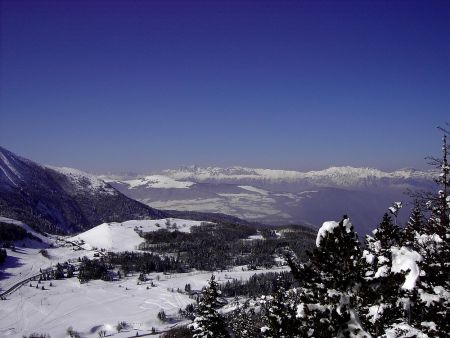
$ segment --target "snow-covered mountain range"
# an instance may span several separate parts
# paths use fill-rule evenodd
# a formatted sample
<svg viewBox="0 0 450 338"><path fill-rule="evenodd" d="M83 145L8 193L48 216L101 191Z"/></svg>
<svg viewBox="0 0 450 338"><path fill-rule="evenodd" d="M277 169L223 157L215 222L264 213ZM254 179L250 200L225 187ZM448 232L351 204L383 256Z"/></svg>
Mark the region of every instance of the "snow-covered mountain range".
<svg viewBox="0 0 450 338"><path fill-rule="evenodd" d="M176 169L166 170L148 175L139 175L119 177L101 176L105 180L126 195L156 208L180 210L191 210L203 212L219 212L236 216L249 220L273 224L299 223L317 226L327 219L336 219L347 213L351 216L360 231L365 232L373 228L393 201L409 201L405 192L409 190L430 190L433 183L434 172L409 169L387 172L371 168L333 167L324 170L307 172L239 167L222 168L189 166ZM407 218L405 210L402 217Z"/></svg>
<svg viewBox="0 0 450 338"><path fill-rule="evenodd" d="M208 167L189 166L171 170L162 171L169 177L180 180L193 180L197 182L203 182L235 180L252 180L257 181L261 180L275 182L285 181L292 182L296 182L302 180L309 180L317 184L352 185L363 185L381 179L399 180L410 179L429 179L432 172L426 171L420 171L412 169L404 169L391 172L387 172L372 168L357 168L348 166L342 167L332 167L323 170L303 172L290 170L264 169L241 167L237 166L225 168L215 167Z"/></svg>
<svg viewBox="0 0 450 338"><path fill-rule="evenodd" d="M256 183L273 184L281 183L300 184L328 187L340 187L349 188L362 187L366 188L387 185L398 184L402 185L410 183L414 185L419 181L429 181L433 176L433 171L420 171L412 169L404 169L391 172L387 172L372 168L357 168L348 166L342 167L332 167L323 170L303 172L290 170L265 169L240 167L236 166L227 168L213 167L204 167L190 166L176 169L163 171L164 175L173 179L184 181L189 181L209 183L232 183L243 182L248 183L252 182Z"/></svg>

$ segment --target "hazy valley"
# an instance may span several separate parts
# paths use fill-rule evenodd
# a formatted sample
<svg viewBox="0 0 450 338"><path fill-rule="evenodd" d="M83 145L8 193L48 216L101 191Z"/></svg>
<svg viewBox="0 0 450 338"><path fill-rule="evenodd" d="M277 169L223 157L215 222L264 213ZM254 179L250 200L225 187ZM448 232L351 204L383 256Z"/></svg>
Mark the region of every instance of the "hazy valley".
<svg viewBox="0 0 450 338"><path fill-rule="evenodd" d="M373 229L379 220L379 215L385 212L393 201L403 201L408 211L412 205L407 206L411 199L407 192L430 190L434 184L432 171L419 171L411 169L388 172L367 168L335 167L320 171L304 172L236 167L226 168L208 167L204 168L192 166L173 170L165 170L156 174L122 177L105 175L100 177L125 195L157 209L208 212L218 212L235 216L246 220L274 225L295 224L308 225L317 228L327 219L338 219L344 214L351 215L357 230L364 234ZM403 221L409 212L406 212L399 216Z"/></svg>

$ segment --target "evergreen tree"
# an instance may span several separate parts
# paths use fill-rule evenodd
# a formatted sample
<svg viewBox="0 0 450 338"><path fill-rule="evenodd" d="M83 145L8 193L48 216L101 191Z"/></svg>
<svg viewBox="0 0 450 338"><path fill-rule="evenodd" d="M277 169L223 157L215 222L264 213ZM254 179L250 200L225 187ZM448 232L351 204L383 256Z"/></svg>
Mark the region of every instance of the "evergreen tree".
<svg viewBox="0 0 450 338"><path fill-rule="evenodd" d="M359 309L360 318L366 329L376 336L381 335L388 328L397 322L398 317L403 318L403 311L402 306L398 301L404 294L402 288L405 278L404 273L391 272L392 262L392 247L397 247L400 242L400 231L398 227L394 225L390 216L386 212L381 222L377 228L372 232L372 236L366 235L365 250L363 251L362 264L364 275L363 285L359 297L360 304Z"/></svg>
<svg viewBox="0 0 450 338"><path fill-rule="evenodd" d="M198 306L198 314L194 320L194 322L191 326L194 338L228 338L229 336L224 319L217 310L221 305L219 301L219 296L218 285L213 274L207 286L203 292L203 296Z"/></svg>
<svg viewBox="0 0 450 338"><path fill-rule="evenodd" d="M392 245L398 245L400 240L400 230L398 226L393 224L391 217L386 213L385 213L381 222L377 228L371 233L374 235L368 238L371 242L379 241L381 247L385 251L389 249Z"/></svg>
<svg viewBox="0 0 450 338"><path fill-rule="evenodd" d="M428 195L426 205L430 213L430 217L415 233L413 245L420 254L423 260L419 262L420 274L416 289L411 298L415 303L410 316L410 324L430 336L437 337L447 337L450 330L450 226L450 167L448 162L449 148L447 141L448 130L441 129L444 133L442 150L443 154L441 159L431 158L432 162L440 171L439 177L435 180L438 185L438 193L434 195Z"/></svg>
<svg viewBox="0 0 450 338"><path fill-rule="evenodd" d="M420 202L416 199L414 202L414 206L412 212L410 216L407 224L402 234L402 244L409 247L414 247L414 241L416 234L421 233L424 225L424 218L421 206L420 207Z"/></svg>
<svg viewBox="0 0 450 338"><path fill-rule="evenodd" d="M249 300L245 301L244 304L240 304L236 298L235 302L236 310L232 312L229 318L230 325L235 338L253 338L260 337L260 332L258 324L258 316L253 307L250 307Z"/></svg>
<svg viewBox="0 0 450 338"><path fill-rule="evenodd" d="M450 233L449 229L450 217L450 200L449 195L450 181L450 169L448 161L449 147L447 143L448 130L441 129L444 133L442 151L442 158L430 158L433 165L440 170L440 174L435 180L438 186L437 193L416 194L417 200L409 221L403 232L401 251L406 252L415 257L414 267L415 273L414 283L404 290L404 296L397 301L405 307L406 315L403 321L399 321L398 325L392 325L388 332L397 332L403 325L403 329L414 335L425 334L430 337L447 337L450 330L450 251ZM420 206L425 204L426 210ZM391 250L396 250L395 246Z"/></svg>
<svg viewBox="0 0 450 338"><path fill-rule="evenodd" d="M297 308L296 304L295 291L293 290L286 291L281 278L277 278L276 290L273 296L263 296L261 301L264 309L266 325L261 330L264 337L273 338L279 338L300 337L301 333L301 328L296 317Z"/></svg>
<svg viewBox="0 0 450 338"><path fill-rule="evenodd" d="M360 266L361 251L359 241L346 214L339 223L333 222L326 222L319 231L316 243L317 247L309 254L309 264L302 265L294 264L292 259L287 259L295 277L300 278L301 288L299 288L297 297L299 301L297 308L297 317L300 323L301 337L311 336L316 337L368 337L360 325L356 310L358 290L362 280Z"/></svg>
<svg viewBox="0 0 450 338"><path fill-rule="evenodd" d="M441 159L434 158L430 158L431 164L440 170L440 174L435 180L439 188L437 195L430 195L428 199L427 205L432 214L427 228L428 232L437 234L443 239L448 232L450 224L450 166L448 161L449 151L449 146L447 142L447 135L450 133L444 129L440 129L444 132L442 149L443 155Z"/></svg>
<svg viewBox="0 0 450 338"><path fill-rule="evenodd" d="M57 279L63 279L64 277L64 270L63 266L59 263L57 263L56 268L54 271L54 278Z"/></svg>

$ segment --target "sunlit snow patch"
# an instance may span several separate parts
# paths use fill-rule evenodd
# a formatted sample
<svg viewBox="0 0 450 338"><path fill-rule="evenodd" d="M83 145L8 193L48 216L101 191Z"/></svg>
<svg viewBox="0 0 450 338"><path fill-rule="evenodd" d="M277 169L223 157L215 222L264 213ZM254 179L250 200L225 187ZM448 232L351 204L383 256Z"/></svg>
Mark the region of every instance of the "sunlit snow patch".
<svg viewBox="0 0 450 338"><path fill-rule="evenodd" d="M244 186L237 186L240 188L249 191L261 194L262 195L267 195L268 193L268 191L258 188L252 186L248 186L242 185Z"/></svg>
<svg viewBox="0 0 450 338"><path fill-rule="evenodd" d="M411 290L414 288L420 272L417 262L422 261L422 257L420 254L405 247L398 248L396 247L391 247L392 257L392 265L391 272L405 272L409 270L408 274L405 277L405 281L401 288Z"/></svg>
<svg viewBox="0 0 450 338"><path fill-rule="evenodd" d="M331 221L326 221L328 222L324 222L320 229L319 228L316 240L316 246L320 248L320 243L327 233L332 233L339 226L339 222ZM347 230L347 232L350 232L351 227L352 229L352 224L348 218L347 218L343 220L343 225Z"/></svg>
<svg viewBox="0 0 450 338"><path fill-rule="evenodd" d="M163 188L167 189L171 188L178 189L186 189L190 187L196 183L192 182L184 181L179 181L169 177L161 175L152 175L136 179L125 181L123 182L129 185L129 189L140 187L155 188Z"/></svg>

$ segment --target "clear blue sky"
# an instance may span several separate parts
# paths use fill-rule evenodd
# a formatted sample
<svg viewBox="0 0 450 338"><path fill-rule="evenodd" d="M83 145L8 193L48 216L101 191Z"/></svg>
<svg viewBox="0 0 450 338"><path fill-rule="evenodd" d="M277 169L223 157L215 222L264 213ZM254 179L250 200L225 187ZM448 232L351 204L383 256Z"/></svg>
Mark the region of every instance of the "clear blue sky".
<svg viewBox="0 0 450 338"><path fill-rule="evenodd" d="M274 168L317 169L335 165L371 166L386 169L425 166L424 156L438 153L440 146L440 136L435 127L450 121L450 1L133 1L59 0L49 1L1 0L0 144L17 153L42 163L70 166L91 171L143 171L191 164L208 165L239 165Z"/></svg>

